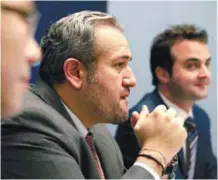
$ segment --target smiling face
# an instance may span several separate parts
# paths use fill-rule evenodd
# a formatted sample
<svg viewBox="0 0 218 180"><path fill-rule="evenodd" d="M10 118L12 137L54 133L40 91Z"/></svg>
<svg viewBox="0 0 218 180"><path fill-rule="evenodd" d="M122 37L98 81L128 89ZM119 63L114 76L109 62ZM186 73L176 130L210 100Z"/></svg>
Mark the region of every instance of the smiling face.
<svg viewBox="0 0 218 180"><path fill-rule="evenodd" d="M126 120L128 117L128 102L127 98L130 92L130 87L134 87L136 83L135 78L131 69L129 66L129 62L131 59L131 53L126 39L122 32L115 28L107 26L97 26L95 33L95 46L97 54L97 60L96 70L92 82L87 84L85 88L85 97L83 97L87 99L87 104L95 113L98 118L98 122L107 123L119 123L123 120Z"/></svg>
<svg viewBox="0 0 218 180"><path fill-rule="evenodd" d="M33 2L29 1L21 1L23 2L15 1L2 1L1 4L1 60L2 58L1 65L1 117L7 117L15 114L21 110L23 97L28 87L28 81L30 77L30 68L32 63L34 63L41 58L41 53L39 48L36 42L33 37L31 30L30 24L28 24L27 20L24 16L25 13L32 12L35 7Z"/></svg>
<svg viewBox="0 0 218 180"><path fill-rule="evenodd" d="M208 93L208 89L211 79L211 74L209 69L210 61L210 54L206 44L196 41L186 40L181 41L183 42L178 42L172 47L171 52L174 58L174 62L172 72L172 76L169 81L168 86L169 90L173 97L179 99L193 101L201 99L207 97Z"/></svg>

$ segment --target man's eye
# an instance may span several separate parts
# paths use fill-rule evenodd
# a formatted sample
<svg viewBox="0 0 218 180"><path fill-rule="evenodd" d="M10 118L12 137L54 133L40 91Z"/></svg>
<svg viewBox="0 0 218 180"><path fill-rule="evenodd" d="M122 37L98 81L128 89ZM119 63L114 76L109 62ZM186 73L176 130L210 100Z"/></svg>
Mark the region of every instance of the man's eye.
<svg viewBox="0 0 218 180"><path fill-rule="evenodd" d="M119 63L114 66L117 68L122 69L124 67L124 63Z"/></svg>
<svg viewBox="0 0 218 180"><path fill-rule="evenodd" d="M188 66L187 64L187 69L192 70L196 69L198 66L197 64L189 64Z"/></svg>
<svg viewBox="0 0 218 180"><path fill-rule="evenodd" d="M206 62L206 67L209 68L210 66L210 61Z"/></svg>

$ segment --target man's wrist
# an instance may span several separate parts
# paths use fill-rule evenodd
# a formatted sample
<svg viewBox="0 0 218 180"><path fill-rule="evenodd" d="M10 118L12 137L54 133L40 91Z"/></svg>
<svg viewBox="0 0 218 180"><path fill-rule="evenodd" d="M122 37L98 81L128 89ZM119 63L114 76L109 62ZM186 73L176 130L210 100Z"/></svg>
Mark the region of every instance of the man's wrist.
<svg viewBox="0 0 218 180"><path fill-rule="evenodd" d="M145 164L151 168L161 177L163 169L162 171L162 168L158 163L151 159L145 157L139 156L138 158L137 156L136 162L140 162Z"/></svg>
<svg viewBox="0 0 218 180"><path fill-rule="evenodd" d="M173 176L173 175L175 172L177 168L178 164L178 157L179 156L175 155L172 160L168 165L166 168L165 173L165 174L169 174L169 175Z"/></svg>
<svg viewBox="0 0 218 180"><path fill-rule="evenodd" d="M146 148L142 148L140 152L140 154L144 154L149 155L153 157L160 162L164 169L167 167L167 164L165 156L159 151L151 149Z"/></svg>

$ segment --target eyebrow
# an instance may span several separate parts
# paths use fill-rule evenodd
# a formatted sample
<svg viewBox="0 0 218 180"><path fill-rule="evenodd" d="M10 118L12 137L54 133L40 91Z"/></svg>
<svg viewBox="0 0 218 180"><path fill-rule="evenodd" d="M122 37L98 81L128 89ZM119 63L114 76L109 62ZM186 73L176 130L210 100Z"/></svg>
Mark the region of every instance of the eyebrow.
<svg viewBox="0 0 218 180"><path fill-rule="evenodd" d="M186 63L189 62L198 62L202 61L198 58L188 58L186 62ZM209 62L208 61L210 62L212 58L210 57L206 59L205 62Z"/></svg>
<svg viewBox="0 0 218 180"><path fill-rule="evenodd" d="M130 61L132 61L132 57L128 56L123 56L121 57Z"/></svg>
<svg viewBox="0 0 218 180"><path fill-rule="evenodd" d="M1 5L1 9L2 8L9 11L13 11L23 15L25 17L31 16L32 15L36 13L37 13L37 9L35 7L31 8L30 8L26 10L22 8L10 7L12 6L5 5Z"/></svg>
<svg viewBox="0 0 218 180"><path fill-rule="evenodd" d="M132 57L131 57L127 55L123 55L125 56L120 56L112 60L111 63L116 63L120 61L118 60L124 60L128 62L129 60L129 62L132 61Z"/></svg>

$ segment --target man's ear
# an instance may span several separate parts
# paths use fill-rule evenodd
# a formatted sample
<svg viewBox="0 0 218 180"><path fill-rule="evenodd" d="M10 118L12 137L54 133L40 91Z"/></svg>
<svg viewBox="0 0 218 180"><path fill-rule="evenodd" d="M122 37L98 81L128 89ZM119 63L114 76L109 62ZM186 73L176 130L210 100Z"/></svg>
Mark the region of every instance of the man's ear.
<svg viewBox="0 0 218 180"><path fill-rule="evenodd" d="M81 62L76 59L72 58L67 59L64 63L64 64L63 68L66 80L76 89L80 89L82 86L83 82L85 78L85 69Z"/></svg>
<svg viewBox="0 0 218 180"><path fill-rule="evenodd" d="M169 82L170 78L170 76L169 72L165 69L159 66L158 66L155 71L156 76L161 84L165 84Z"/></svg>

